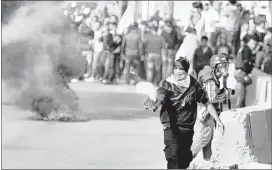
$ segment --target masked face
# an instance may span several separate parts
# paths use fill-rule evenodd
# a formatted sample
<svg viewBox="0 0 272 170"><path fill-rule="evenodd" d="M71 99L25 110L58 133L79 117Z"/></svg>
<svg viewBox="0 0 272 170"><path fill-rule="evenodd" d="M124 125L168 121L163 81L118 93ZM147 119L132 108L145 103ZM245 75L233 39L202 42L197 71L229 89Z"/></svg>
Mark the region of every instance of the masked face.
<svg viewBox="0 0 272 170"><path fill-rule="evenodd" d="M222 77L220 76L227 77L228 75L228 63L221 63L217 65L215 71L215 76L218 78Z"/></svg>
<svg viewBox="0 0 272 170"><path fill-rule="evenodd" d="M175 68L174 70L174 74L173 74L175 79L178 81L180 81L186 79L186 78L188 74L186 71L180 68Z"/></svg>

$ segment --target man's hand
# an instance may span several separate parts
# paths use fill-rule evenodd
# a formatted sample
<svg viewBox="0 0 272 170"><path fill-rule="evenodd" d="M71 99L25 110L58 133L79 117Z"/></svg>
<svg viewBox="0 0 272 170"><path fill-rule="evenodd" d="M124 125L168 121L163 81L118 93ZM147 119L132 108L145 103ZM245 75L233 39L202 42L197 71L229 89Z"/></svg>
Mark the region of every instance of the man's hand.
<svg viewBox="0 0 272 170"><path fill-rule="evenodd" d="M224 126L219 117L214 107L213 106L210 102L207 102L205 105L207 109L210 114L215 120L217 124L217 126L219 129L222 135L223 135L225 130L224 131Z"/></svg>

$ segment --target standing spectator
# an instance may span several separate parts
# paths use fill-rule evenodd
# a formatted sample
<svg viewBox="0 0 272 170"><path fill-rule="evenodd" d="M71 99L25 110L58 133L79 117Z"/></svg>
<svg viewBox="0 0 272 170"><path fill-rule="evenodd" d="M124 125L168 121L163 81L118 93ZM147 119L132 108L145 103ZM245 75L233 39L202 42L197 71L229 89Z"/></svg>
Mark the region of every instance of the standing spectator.
<svg viewBox="0 0 272 170"><path fill-rule="evenodd" d="M92 70L93 52L93 48L91 42L92 38L93 40L94 35L93 31L88 28L87 26L83 26L79 33L79 38L80 48L82 52L82 55L86 57L86 62L87 64L86 69L86 73L84 74L84 78L86 78L90 77ZM85 25L84 22L83 25Z"/></svg>
<svg viewBox="0 0 272 170"><path fill-rule="evenodd" d="M202 13L203 13L204 25L204 31L206 34L209 40L208 44L209 44L210 47L215 47L216 45L216 22L217 24L220 20L220 17L218 13L211 5L209 1L208 1L204 3L204 9Z"/></svg>
<svg viewBox="0 0 272 170"><path fill-rule="evenodd" d="M204 20L202 16L203 4L200 2L195 2L192 4L192 8L193 7L191 11L190 10L189 20L188 20L189 22L187 26L185 26L185 30L190 29L195 29L196 31L196 33L198 41L200 40L200 38L204 32L203 33L204 29Z"/></svg>
<svg viewBox="0 0 272 170"><path fill-rule="evenodd" d="M188 27L186 31L185 32L186 35L176 54L175 60L177 60L180 56L184 56L189 62L190 63L190 67L188 73L192 76L196 78L197 77L195 72L194 63L194 55L195 51L198 47L198 41L196 33L196 30L193 28Z"/></svg>
<svg viewBox="0 0 272 170"><path fill-rule="evenodd" d="M239 31L240 27L240 12L236 5L237 1L235 0L228 0L222 4L222 13L220 21L218 25L219 27L223 28L223 30L227 32L228 38L228 43L232 48L233 53L235 50L235 46L234 42Z"/></svg>
<svg viewBox="0 0 272 170"><path fill-rule="evenodd" d="M235 65L235 78L237 82L238 89L237 108L242 108L246 106L246 86L250 84L250 77L248 76L251 72L253 68L252 57L252 50L255 49L257 42L257 41L256 37L248 35L247 35L243 38L244 44L244 45L239 51L236 58Z"/></svg>
<svg viewBox="0 0 272 170"><path fill-rule="evenodd" d="M247 34L245 34L249 36L250 38L252 35L257 42L257 44L254 49L252 49L252 57L255 61L257 52L261 50L262 44L263 43L260 39L262 38L258 35L256 28L256 24L255 26L254 20L251 20L250 24L249 22L249 29Z"/></svg>
<svg viewBox="0 0 272 170"><path fill-rule="evenodd" d="M111 50L111 51L113 55L113 60L109 61L113 63L110 64L111 68L110 69L109 83L113 83L113 81L117 79L120 74L121 71L120 64L121 55L120 57L121 49L122 38L121 35L117 34L117 24L116 22L112 22L110 25L111 32L110 30L110 32L113 36L113 44Z"/></svg>
<svg viewBox="0 0 272 170"><path fill-rule="evenodd" d="M97 22L93 24L94 36L94 38L92 42L93 44L93 59L92 72L91 77L86 81L94 81L98 79L98 70L101 54L103 50L102 33L101 26L101 22L97 21Z"/></svg>
<svg viewBox="0 0 272 170"><path fill-rule="evenodd" d="M272 43L268 44L266 44L263 54L263 59L262 63L261 68L264 72L271 75L272 73L272 66L271 68L272 62Z"/></svg>
<svg viewBox="0 0 272 170"><path fill-rule="evenodd" d="M166 46L164 39L161 36L157 35L157 31L156 27L150 27L151 33L146 36L146 41L145 39L144 47L147 58L147 68L146 75L147 81L157 85L160 83L162 71L161 69L162 63L162 55L164 55L165 54Z"/></svg>
<svg viewBox="0 0 272 170"><path fill-rule="evenodd" d="M162 37L164 38L166 44L166 48L167 48L165 52L167 54L163 55L166 58L162 58L163 62L162 63L162 78L165 79L166 79L167 75L169 75L172 73L173 69L174 62L175 56L175 54L177 50L177 46L178 42L177 33L173 28L173 26L170 21L166 21L165 24L164 29L162 33Z"/></svg>
<svg viewBox="0 0 272 170"><path fill-rule="evenodd" d="M110 22L108 18L105 19L105 25L104 23L105 29L103 35L103 48L102 63L101 63L104 67L103 82L104 84L109 83L110 72L112 67L113 62L112 62L114 57L111 50L112 50L114 44L112 32L111 34L110 30L110 26L109 28Z"/></svg>
<svg viewBox="0 0 272 170"><path fill-rule="evenodd" d="M129 85L130 81L130 70L133 65L137 76L138 74L139 76L140 59L142 55L143 50L143 46L141 38L141 36L138 32L138 25L139 24L135 23L131 26L131 30L124 36L121 47L121 50L123 54L125 61L125 67L124 71L125 77L125 81L126 85Z"/></svg>
<svg viewBox="0 0 272 170"><path fill-rule="evenodd" d="M199 71L203 69L204 67L209 65L210 58L212 57L212 49L207 45L208 39L206 36L202 36L201 39L201 44L196 50L194 56L194 66L196 73L197 76L199 72Z"/></svg>

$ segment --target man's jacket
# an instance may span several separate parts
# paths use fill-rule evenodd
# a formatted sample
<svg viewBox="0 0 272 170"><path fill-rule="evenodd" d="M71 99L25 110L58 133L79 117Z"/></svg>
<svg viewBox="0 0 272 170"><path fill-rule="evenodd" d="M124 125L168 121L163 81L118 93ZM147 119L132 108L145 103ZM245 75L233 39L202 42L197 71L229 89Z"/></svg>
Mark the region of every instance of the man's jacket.
<svg viewBox="0 0 272 170"><path fill-rule="evenodd" d="M190 75L190 84L188 88L179 86L166 80L163 81L157 90L157 99L162 105L160 113L161 124L169 123L173 126L177 126L181 130L193 130L197 114L197 103L199 102L204 104L208 102L208 98L205 91L195 79Z"/></svg>

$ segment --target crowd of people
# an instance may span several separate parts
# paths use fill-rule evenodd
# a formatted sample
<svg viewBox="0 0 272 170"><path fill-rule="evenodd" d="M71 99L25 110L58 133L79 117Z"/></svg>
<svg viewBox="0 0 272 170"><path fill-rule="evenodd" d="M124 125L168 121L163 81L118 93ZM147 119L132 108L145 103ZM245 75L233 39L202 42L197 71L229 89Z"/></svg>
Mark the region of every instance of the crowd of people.
<svg viewBox="0 0 272 170"><path fill-rule="evenodd" d="M119 18L115 15L99 17L99 15L91 15L91 10L88 8L79 8L75 5L70 7L70 15L66 10L65 15L69 16L74 22L79 36L79 40L82 52L87 61L85 74L72 80L73 83L81 79L88 82L93 81L109 84L117 82L123 76L126 84L134 84L141 80L145 80L150 82L157 86L164 79L173 72L174 61L181 56L186 57L190 62L191 66L189 70L190 74L197 78L197 76L204 67L209 64L209 60L213 54L223 53L227 55L230 62L235 60L237 55L242 54L242 59L251 61L248 67L256 67L267 73L271 74L272 34L272 27L267 28L267 23L263 16L259 15L255 16L253 11L243 9L240 3L234 0L229 0L221 4L220 12L214 9L210 1L198 2L193 2L188 24L184 28L182 33L179 28L175 23L175 19L171 18L164 20L160 17L158 12L147 21L135 22L128 27L121 35L117 33L118 22ZM252 71L252 68L247 69Z"/></svg>

